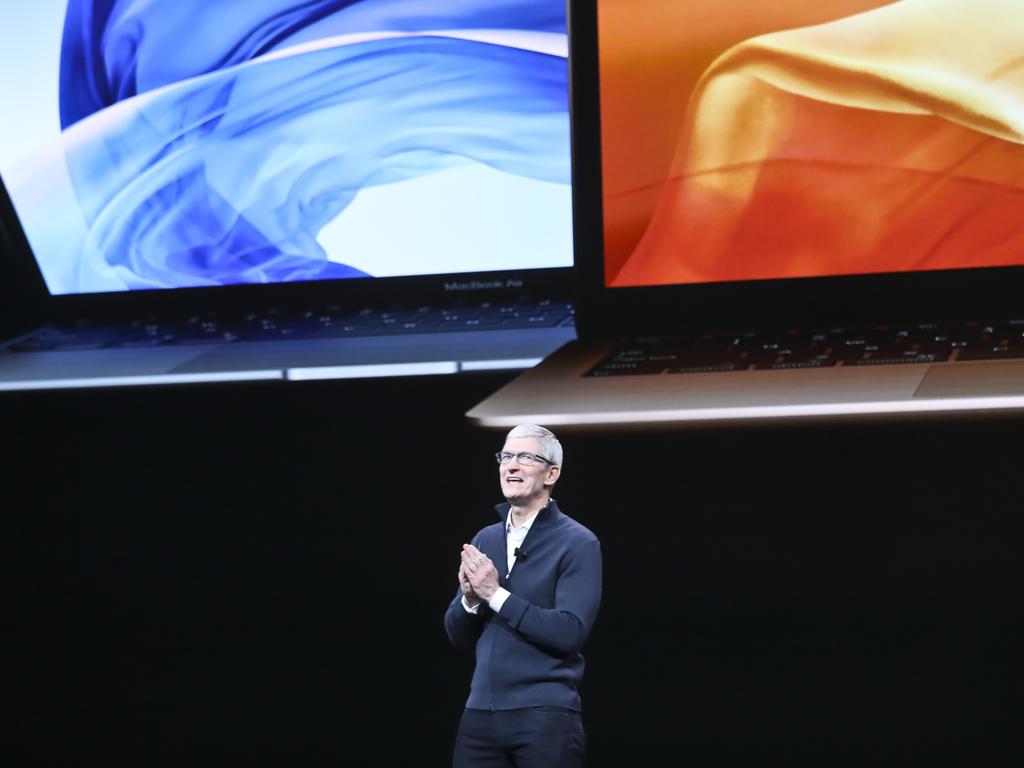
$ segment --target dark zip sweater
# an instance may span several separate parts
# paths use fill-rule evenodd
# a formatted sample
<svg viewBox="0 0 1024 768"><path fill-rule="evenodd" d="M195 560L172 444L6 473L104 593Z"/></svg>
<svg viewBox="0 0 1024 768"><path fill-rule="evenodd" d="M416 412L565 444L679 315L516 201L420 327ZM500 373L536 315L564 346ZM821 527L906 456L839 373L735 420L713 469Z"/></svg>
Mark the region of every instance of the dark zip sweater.
<svg viewBox="0 0 1024 768"><path fill-rule="evenodd" d="M578 688L583 676L585 663L581 650L595 622L601 600L602 582L602 559L599 540L589 529L562 513L552 499L537 515L520 548L525 555L518 557L510 575L506 573L507 555L505 530L511 504L505 503L496 506L501 522L482 529L471 542L492 560L499 573L499 584L511 593L497 614L484 602L476 615L465 610L459 588L445 615L444 626L449 639L456 648L467 649L475 645L476 663L466 707L477 709L501 710L544 705L560 706L579 711L581 706Z"/></svg>

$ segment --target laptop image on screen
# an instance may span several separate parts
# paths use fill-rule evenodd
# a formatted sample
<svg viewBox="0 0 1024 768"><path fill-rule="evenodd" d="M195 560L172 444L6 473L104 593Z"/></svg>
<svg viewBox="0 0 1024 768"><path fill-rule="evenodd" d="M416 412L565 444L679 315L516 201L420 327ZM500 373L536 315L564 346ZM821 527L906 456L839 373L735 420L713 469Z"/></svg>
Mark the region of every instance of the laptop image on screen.
<svg viewBox="0 0 1024 768"><path fill-rule="evenodd" d="M825 0L751 4L742 0L576 0L570 4L575 246L580 281L577 338L466 413L478 425L498 428L525 421L582 428L620 424L720 424L809 419L1010 412L1024 406L1024 14L1009 0Z"/></svg>
<svg viewBox="0 0 1024 768"><path fill-rule="evenodd" d="M7 116L0 131L0 205L4 279L15 281L15 326L0 342L0 390L276 379L298 380L525 368L574 337L566 8L561 0L346 0L229 2L140 2L136 0L50 0L4 9L0 37L5 72L0 89Z"/></svg>

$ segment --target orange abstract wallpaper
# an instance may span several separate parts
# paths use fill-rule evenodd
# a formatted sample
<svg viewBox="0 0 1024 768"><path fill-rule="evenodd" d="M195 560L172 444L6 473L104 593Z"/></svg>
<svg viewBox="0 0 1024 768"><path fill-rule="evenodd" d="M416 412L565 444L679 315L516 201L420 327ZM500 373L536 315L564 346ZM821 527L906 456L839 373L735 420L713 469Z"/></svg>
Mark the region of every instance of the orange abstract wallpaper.
<svg viewBox="0 0 1024 768"><path fill-rule="evenodd" d="M772 0L599 0L606 280L611 287L927 270L1024 264L1024 5L1018 0Z"/></svg>

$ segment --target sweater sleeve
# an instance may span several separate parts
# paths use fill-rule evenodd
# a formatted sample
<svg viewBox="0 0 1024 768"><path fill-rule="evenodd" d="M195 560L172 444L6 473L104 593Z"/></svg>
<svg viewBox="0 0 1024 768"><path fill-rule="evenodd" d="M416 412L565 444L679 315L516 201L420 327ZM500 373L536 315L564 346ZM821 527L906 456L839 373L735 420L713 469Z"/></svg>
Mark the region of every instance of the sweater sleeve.
<svg viewBox="0 0 1024 768"><path fill-rule="evenodd" d="M461 587L457 587L455 596L447 608L444 618L444 628L450 643L459 650L464 650L472 648L482 633L485 622L484 617L493 613L485 603L481 603L479 610L475 613L467 611L462 603L462 594ZM473 538L471 543L479 548L482 532L478 532Z"/></svg>
<svg viewBox="0 0 1024 768"><path fill-rule="evenodd" d="M455 597L449 605L444 617L444 627L450 643L456 648L462 650L472 648L482 631L484 624L483 618L484 614L491 611L485 604L481 604L479 610L475 613L467 611L462 604L462 590L457 588Z"/></svg>
<svg viewBox="0 0 1024 768"><path fill-rule="evenodd" d="M529 641L565 654L580 652L591 631L600 606L602 587L602 559L599 541L595 538L589 538L566 555L563 569L559 574L555 592L555 606L551 608L539 607L512 592L497 615Z"/></svg>

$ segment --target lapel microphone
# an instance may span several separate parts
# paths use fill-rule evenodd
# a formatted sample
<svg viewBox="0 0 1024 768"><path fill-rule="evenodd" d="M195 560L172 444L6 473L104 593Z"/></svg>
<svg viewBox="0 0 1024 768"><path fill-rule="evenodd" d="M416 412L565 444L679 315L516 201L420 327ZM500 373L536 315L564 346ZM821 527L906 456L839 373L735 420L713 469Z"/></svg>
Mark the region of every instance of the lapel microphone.
<svg viewBox="0 0 1024 768"><path fill-rule="evenodd" d="M525 552L518 547L514 548L514 554L517 559L521 559L523 561L527 561L527 556Z"/></svg>

